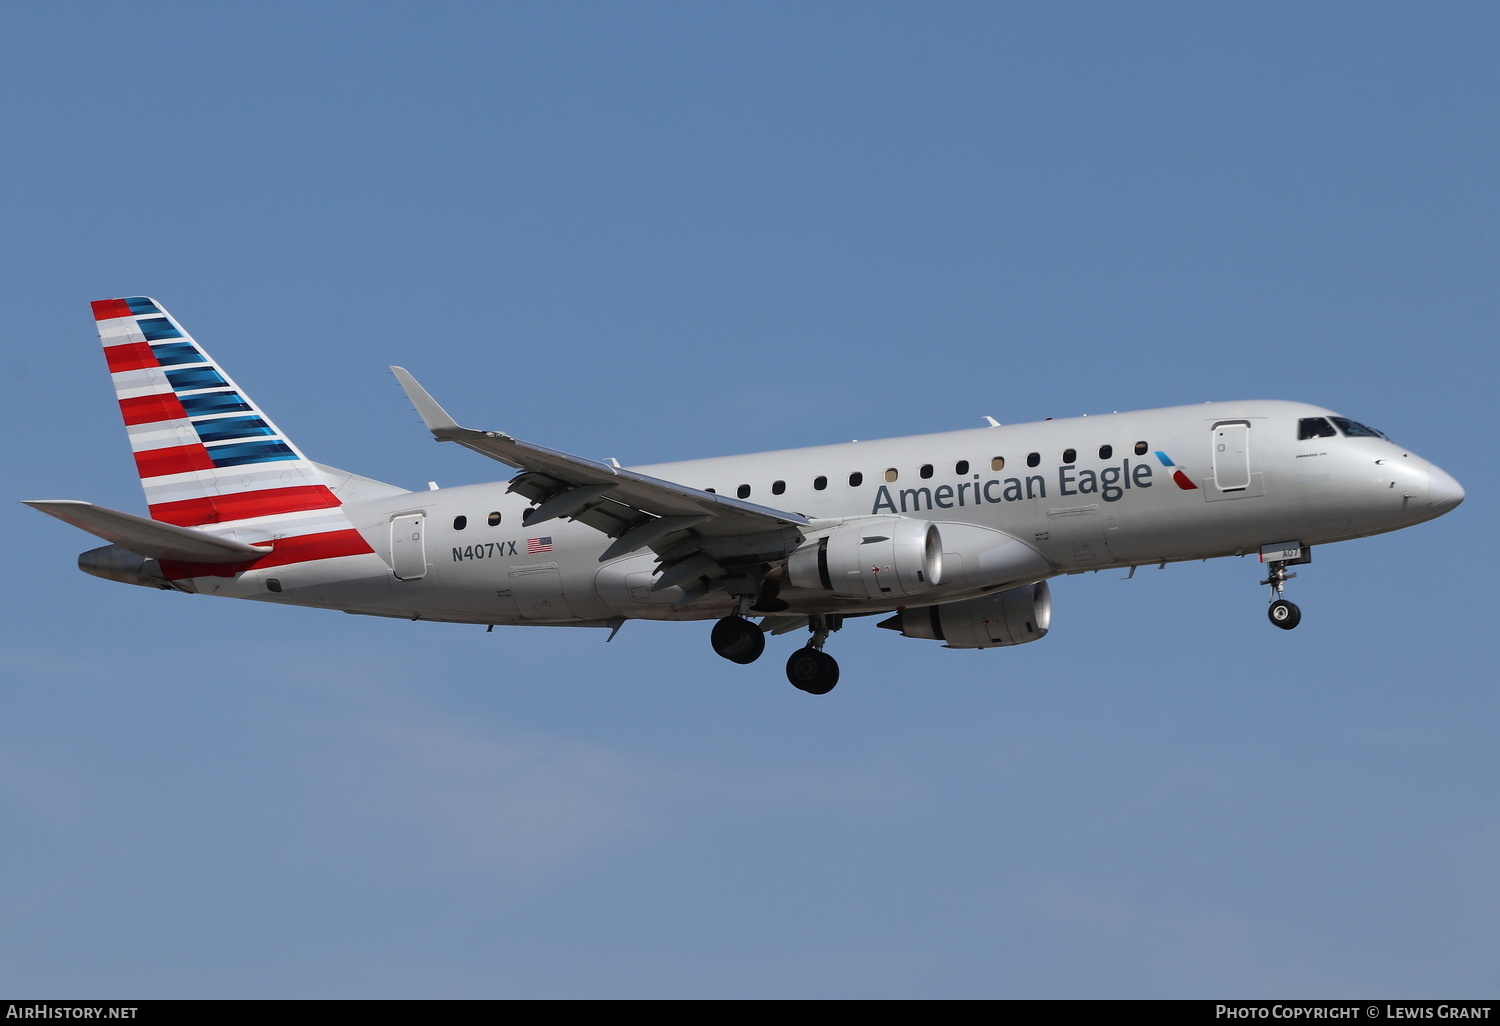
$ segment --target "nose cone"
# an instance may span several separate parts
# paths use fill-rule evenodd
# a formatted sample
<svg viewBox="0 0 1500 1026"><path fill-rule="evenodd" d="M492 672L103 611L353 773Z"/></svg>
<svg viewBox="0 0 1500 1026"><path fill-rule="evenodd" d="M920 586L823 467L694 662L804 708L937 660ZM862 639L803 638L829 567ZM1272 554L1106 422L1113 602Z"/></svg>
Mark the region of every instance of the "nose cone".
<svg viewBox="0 0 1500 1026"><path fill-rule="evenodd" d="M1449 474L1436 466L1429 466L1429 504L1436 514L1442 514L1454 508L1462 502L1465 496L1465 492L1461 485Z"/></svg>

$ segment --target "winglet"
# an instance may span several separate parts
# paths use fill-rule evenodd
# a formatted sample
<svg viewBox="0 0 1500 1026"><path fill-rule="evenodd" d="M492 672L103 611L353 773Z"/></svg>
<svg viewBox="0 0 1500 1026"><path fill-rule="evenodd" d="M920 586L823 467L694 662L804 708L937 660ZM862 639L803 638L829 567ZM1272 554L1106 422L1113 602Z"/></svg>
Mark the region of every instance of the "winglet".
<svg viewBox="0 0 1500 1026"><path fill-rule="evenodd" d="M430 431L441 440L446 433L461 429L457 423L416 380L406 369L398 366L391 366L390 369Z"/></svg>

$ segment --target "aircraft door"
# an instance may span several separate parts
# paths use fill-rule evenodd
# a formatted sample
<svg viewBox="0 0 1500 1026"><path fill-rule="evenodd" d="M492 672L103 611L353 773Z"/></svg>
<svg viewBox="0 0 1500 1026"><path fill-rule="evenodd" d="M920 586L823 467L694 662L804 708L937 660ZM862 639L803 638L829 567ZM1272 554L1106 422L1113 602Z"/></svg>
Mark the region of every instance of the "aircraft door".
<svg viewBox="0 0 1500 1026"><path fill-rule="evenodd" d="M1251 482L1249 444L1250 425L1246 420L1216 424L1213 428L1213 447L1212 458L1215 482L1219 491L1234 491L1247 489Z"/></svg>
<svg viewBox="0 0 1500 1026"><path fill-rule="evenodd" d="M425 576L428 569L425 557L425 514L417 513L394 518L391 522L391 563L394 574L399 580L417 580Z"/></svg>

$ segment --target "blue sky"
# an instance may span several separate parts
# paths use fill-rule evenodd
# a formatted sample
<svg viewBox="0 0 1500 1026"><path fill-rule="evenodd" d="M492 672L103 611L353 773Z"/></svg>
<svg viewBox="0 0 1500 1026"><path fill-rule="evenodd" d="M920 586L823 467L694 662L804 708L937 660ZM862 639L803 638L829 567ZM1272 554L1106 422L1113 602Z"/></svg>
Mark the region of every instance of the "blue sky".
<svg viewBox="0 0 1500 1026"><path fill-rule="evenodd" d="M1497 773L1496 602L1486 573L1496 492L1487 420L1496 391L1498 11L1487 4L259 4L87 4L14 6L0 45L3 294L14 319L0 362L13 498L77 498L144 511L86 302L141 293L162 301L314 459L411 487L493 480L504 468L429 438L385 368L407 365L460 420L586 455L642 463L1209 400L1268 397L1314 401L1371 424L1457 475L1469 492L1459 511L1421 528L1321 549L1292 587L1304 624L1288 634L1267 625L1258 566L1235 560L1060 579L1050 636L1014 651L955 652L856 622L833 640L844 682L823 700L794 692L780 674L790 637L750 668L711 655L707 625L630 624L606 648L601 632L416 624L157 593L93 580L72 568L88 537L11 502L0 510L13 549L0 636L0 992L46 997L1487 997L1500 989L1500 779Z"/></svg>

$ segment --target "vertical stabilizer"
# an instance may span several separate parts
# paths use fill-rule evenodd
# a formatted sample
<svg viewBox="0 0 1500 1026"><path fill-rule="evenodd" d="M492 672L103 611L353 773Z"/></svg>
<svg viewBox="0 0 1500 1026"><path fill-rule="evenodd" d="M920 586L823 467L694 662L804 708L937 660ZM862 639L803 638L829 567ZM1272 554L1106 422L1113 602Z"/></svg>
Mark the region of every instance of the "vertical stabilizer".
<svg viewBox="0 0 1500 1026"><path fill-rule="evenodd" d="M353 527L319 471L183 329L152 298L136 297L94 301L93 311L152 519L180 526L203 528L252 544L273 544L274 552L255 563L259 567L373 551ZM232 533L216 529L232 525Z"/></svg>

